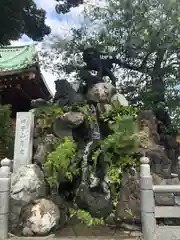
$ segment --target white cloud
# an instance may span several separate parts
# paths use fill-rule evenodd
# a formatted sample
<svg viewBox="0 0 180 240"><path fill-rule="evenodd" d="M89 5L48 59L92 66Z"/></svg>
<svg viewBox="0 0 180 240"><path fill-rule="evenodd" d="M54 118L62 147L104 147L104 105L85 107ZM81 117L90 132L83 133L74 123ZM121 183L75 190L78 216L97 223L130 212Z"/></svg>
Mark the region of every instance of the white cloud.
<svg viewBox="0 0 180 240"><path fill-rule="evenodd" d="M36 2L37 6L46 10L47 14L54 11L55 9L56 1L54 0L36 0Z"/></svg>
<svg viewBox="0 0 180 240"><path fill-rule="evenodd" d="M16 41L11 41L11 45L14 46L22 46L30 44L31 44L34 42L30 39L29 39L22 37L22 38Z"/></svg>

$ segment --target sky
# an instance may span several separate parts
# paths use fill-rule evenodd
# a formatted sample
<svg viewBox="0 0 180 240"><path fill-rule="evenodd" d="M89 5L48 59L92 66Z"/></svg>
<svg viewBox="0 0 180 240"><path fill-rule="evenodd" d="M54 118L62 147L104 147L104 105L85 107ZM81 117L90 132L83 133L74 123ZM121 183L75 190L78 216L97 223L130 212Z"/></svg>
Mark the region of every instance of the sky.
<svg viewBox="0 0 180 240"><path fill-rule="evenodd" d="M35 0L36 3L38 7L45 9L47 13L46 24L50 26L51 28L51 37L55 35L57 36L58 35L65 38L68 37L71 28L80 26L80 25L82 21L82 15L83 7L82 5L78 7L74 8L72 8L70 12L64 15L62 14L57 14L55 10L56 1L54 0ZM55 76L50 72L45 71L41 65L41 71L48 86L53 94L55 93L55 86L54 81L56 80L56 76ZM13 41L10 43L14 46L33 44L33 41L26 36L23 36L22 38L17 41ZM41 47L42 43L37 44L37 50Z"/></svg>

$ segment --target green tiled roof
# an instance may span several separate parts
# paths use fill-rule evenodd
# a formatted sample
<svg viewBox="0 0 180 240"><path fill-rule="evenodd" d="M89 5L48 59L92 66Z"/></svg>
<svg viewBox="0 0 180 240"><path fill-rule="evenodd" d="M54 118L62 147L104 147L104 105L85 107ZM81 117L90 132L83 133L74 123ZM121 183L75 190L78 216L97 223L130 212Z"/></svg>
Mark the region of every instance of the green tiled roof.
<svg viewBox="0 0 180 240"><path fill-rule="evenodd" d="M4 47L0 48L0 72L14 71L24 69L26 69L38 63L38 56L34 45L29 45L30 46L11 47L13 46Z"/></svg>

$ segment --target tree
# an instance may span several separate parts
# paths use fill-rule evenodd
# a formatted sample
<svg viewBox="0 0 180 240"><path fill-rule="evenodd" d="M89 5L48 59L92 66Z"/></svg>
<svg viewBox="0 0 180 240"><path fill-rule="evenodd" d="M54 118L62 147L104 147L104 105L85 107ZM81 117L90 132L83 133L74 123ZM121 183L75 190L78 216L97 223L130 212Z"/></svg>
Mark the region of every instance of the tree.
<svg viewBox="0 0 180 240"><path fill-rule="evenodd" d="M47 36L50 32L50 27L45 24L45 20L46 12L42 9L38 9L34 1L32 0L19 0L15 1L11 0L1 0L0 4L1 8L0 23L1 21L0 36L0 44L3 45L7 45L9 44L11 40L16 40L18 39L24 34L31 38L35 41L41 41L46 34Z"/></svg>
<svg viewBox="0 0 180 240"><path fill-rule="evenodd" d="M89 15L88 20L89 24L77 30L73 29L73 37L66 45L61 62L57 62L58 70L70 71L70 65L73 65L73 70L75 63L82 64L81 48L88 46L92 46L120 59L122 63L120 66L115 66L114 71L116 71L118 78L119 89L127 96L132 105L142 105L146 108L151 108L156 109L162 107L168 107L172 115L177 111L180 101L179 91L174 88L179 82L180 64L180 54L179 50L180 38L180 21L178 14L180 7L180 2L172 0L124 0L120 1L112 0L107 0L105 7L95 6ZM59 55L62 50L59 46L62 41L58 41L53 50ZM67 59L68 61L68 69L67 66ZM91 31L91 38L89 33Z"/></svg>
<svg viewBox="0 0 180 240"><path fill-rule="evenodd" d="M70 8L80 6L78 5L83 3L83 0L65 0L61 1L59 0L55 0L59 3L56 5L56 9L57 13L62 13L64 14L70 11Z"/></svg>

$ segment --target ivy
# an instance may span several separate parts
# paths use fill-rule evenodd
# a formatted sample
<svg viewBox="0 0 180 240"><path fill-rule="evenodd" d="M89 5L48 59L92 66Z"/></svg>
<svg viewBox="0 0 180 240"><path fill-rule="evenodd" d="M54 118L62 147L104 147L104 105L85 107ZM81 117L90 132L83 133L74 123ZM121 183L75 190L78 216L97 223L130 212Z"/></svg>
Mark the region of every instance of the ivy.
<svg viewBox="0 0 180 240"><path fill-rule="evenodd" d="M47 173L47 180L51 188L57 187L58 186L58 182L62 180L62 177L65 177L71 181L74 175L78 175L79 174L79 170L72 164L71 163L72 160L75 156L77 147L75 142L70 140L68 137L65 137L63 141L59 145L56 149L56 150L47 155L47 159L45 163L45 169Z"/></svg>

